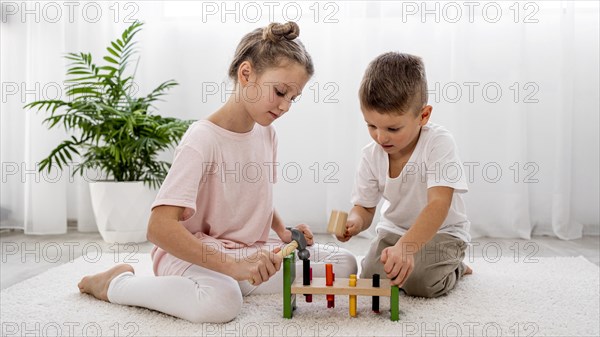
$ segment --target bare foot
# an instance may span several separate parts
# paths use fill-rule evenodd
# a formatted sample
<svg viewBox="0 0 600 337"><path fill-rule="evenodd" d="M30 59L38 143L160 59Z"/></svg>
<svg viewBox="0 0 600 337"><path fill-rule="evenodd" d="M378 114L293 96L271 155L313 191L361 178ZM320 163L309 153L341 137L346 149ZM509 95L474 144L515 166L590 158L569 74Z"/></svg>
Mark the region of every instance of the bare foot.
<svg viewBox="0 0 600 337"><path fill-rule="evenodd" d="M473 273L472 267L471 269L468 265L465 265L465 268L464 275L468 275Z"/></svg>
<svg viewBox="0 0 600 337"><path fill-rule="evenodd" d="M111 280L115 277L125 272L134 272L133 266L126 264L120 264L104 272L99 273L94 275L88 276L83 277L78 286L81 293L86 293L91 295L98 299L103 300L108 302L107 291Z"/></svg>

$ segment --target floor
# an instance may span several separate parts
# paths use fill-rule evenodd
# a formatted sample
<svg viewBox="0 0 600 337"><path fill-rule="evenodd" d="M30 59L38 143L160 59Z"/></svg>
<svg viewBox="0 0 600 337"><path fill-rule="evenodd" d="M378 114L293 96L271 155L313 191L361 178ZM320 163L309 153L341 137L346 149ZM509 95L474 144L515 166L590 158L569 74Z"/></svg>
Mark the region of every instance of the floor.
<svg viewBox="0 0 600 337"><path fill-rule="evenodd" d="M70 228L67 234L42 236L25 235L19 230L0 230L0 244L2 259L0 266L0 284L3 289L57 266L77 258L84 254L91 256L95 254L111 253L125 253L134 254L151 252L152 244L148 242L140 244L128 245L121 245L105 243L98 233L82 233ZM506 257L511 257L517 262L531 262L540 257L565 256L577 256L581 255L596 265L600 265L600 236L587 236L577 240L565 241L554 238L538 236L531 240L483 238L475 239L467 252L466 263L472 257L483 257L488 261L493 262L501 256ZM340 243L328 234L319 234L315 236L317 242L325 244L330 243L348 249L356 255L365 255L369 245L369 239L358 237L344 243Z"/></svg>

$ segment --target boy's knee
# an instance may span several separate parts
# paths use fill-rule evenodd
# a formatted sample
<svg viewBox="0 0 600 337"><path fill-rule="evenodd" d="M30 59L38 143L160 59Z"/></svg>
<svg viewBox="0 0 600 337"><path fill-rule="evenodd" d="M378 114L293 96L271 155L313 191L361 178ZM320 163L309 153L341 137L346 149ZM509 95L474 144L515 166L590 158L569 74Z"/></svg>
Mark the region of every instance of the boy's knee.
<svg viewBox="0 0 600 337"><path fill-rule="evenodd" d="M222 280L209 290L201 290L200 288L195 309L191 311L188 320L194 323L226 323L236 318L242 310L243 298L239 285L233 278L226 280Z"/></svg>
<svg viewBox="0 0 600 337"><path fill-rule="evenodd" d="M383 265L380 263L374 263L367 261L363 259L363 260L361 264L361 271L360 278L373 278L374 273L375 274L379 274L381 279L382 278L386 278L386 274L383 270Z"/></svg>
<svg viewBox="0 0 600 337"><path fill-rule="evenodd" d="M447 275L440 279L438 274L425 271L420 272L413 272L405 282L402 288L407 295L411 296L429 298L436 298L449 292L453 288L455 283L452 279L453 275Z"/></svg>
<svg viewBox="0 0 600 337"><path fill-rule="evenodd" d="M374 274L379 274L381 279L386 278L386 274L383 268L383 264L380 261L380 256L369 255L365 256L361 262L361 271L360 278L372 278Z"/></svg>
<svg viewBox="0 0 600 337"><path fill-rule="evenodd" d="M424 273L415 273L413 272L405 282L402 288L406 294L410 296L430 298L436 297L434 287L434 283L431 278Z"/></svg>
<svg viewBox="0 0 600 337"><path fill-rule="evenodd" d="M407 282L401 287L408 296L428 298L434 298L439 296L442 294L436 294L436 292L430 287L425 286L427 285L418 285L410 284Z"/></svg>

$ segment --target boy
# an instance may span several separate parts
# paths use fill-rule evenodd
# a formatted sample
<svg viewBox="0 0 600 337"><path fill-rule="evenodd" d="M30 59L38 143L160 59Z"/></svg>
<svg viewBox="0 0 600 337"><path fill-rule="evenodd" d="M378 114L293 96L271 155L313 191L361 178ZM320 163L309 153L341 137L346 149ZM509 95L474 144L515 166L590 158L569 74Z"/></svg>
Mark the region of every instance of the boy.
<svg viewBox="0 0 600 337"><path fill-rule="evenodd" d="M370 63L363 78L359 92L362 113L374 142L364 147L352 194L353 207L348 217L345 234L339 240L345 242L370 226L380 199L384 198L377 234L362 264L361 278L368 278L377 273L388 278L411 296L436 297L448 293L463 275L471 273L471 269L462 262L467 244L470 240L469 229L470 223L466 216L464 203L461 194L467 191L466 177L451 134L442 127L429 122L433 106L427 104L427 84L423 62L420 58L412 55L391 52L379 56Z"/></svg>

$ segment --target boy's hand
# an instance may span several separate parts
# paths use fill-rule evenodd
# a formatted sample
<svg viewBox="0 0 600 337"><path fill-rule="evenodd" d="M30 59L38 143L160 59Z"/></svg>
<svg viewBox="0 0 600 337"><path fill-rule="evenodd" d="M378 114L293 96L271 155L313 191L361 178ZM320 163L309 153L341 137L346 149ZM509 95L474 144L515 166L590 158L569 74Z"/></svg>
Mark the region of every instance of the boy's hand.
<svg viewBox="0 0 600 337"><path fill-rule="evenodd" d="M397 246L391 246L393 247L388 247L383 250L381 256L381 261L384 265L384 270L386 273L387 278L391 280L391 284L394 285L402 286L414 268L414 256L409 252L403 252L401 248Z"/></svg>
<svg viewBox="0 0 600 337"><path fill-rule="evenodd" d="M346 223L346 230L343 236L340 236L336 235L336 237L339 241L344 242L348 241L351 237L356 235L360 233L363 226L362 225L362 221L360 221L360 218L354 218L352 219L348 219Z"/></svg>

